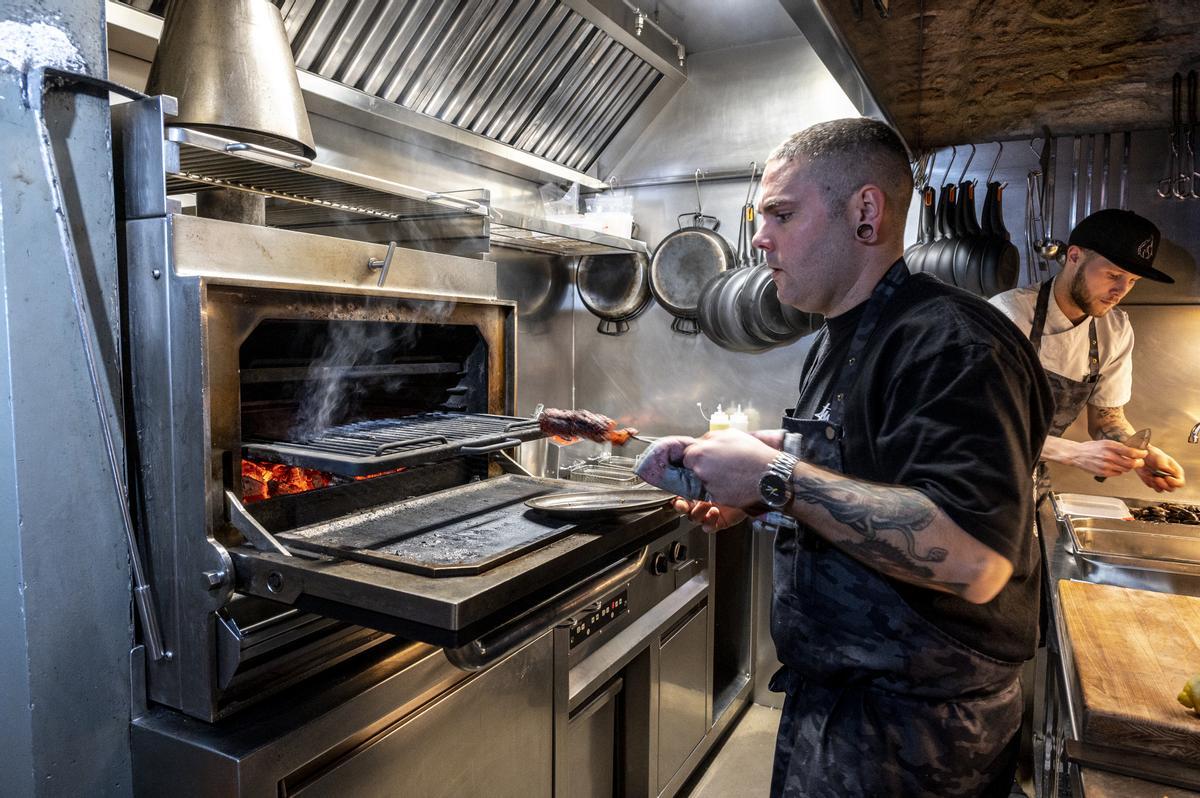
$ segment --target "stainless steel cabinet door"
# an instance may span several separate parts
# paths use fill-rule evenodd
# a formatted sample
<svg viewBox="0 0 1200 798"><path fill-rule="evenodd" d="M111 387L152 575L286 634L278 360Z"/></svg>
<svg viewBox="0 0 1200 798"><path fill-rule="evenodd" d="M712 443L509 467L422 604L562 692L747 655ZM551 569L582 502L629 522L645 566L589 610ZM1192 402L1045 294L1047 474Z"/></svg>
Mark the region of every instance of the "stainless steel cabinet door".
<svg viewBox="0 0 1200 798"><path fill-rule="evenodd" d="M328 796L364 798L462 798L475 795L490 798L550 798L552 791L552 763L553 653L549 633L371 739L294 793L309 798Z"/></svg>
<svg viewBox="0 0 1200 798"><path fill-rule="evenodd" d="M683 624L668 632L662 639L659 658L658 791L663 790L706 734L706 714L708 659L707 652L707 604L702 604Z"/></svg>

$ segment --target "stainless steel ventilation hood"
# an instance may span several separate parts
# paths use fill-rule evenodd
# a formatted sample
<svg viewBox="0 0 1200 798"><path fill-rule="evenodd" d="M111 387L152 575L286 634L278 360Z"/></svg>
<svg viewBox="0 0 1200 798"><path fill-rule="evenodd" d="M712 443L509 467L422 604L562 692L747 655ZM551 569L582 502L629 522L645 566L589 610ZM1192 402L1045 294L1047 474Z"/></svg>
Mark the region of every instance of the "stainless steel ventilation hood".
<svg viewBox="0 0 1200 798"><path fill-rule="evenodd" d="M349 99L343 89L353 89L360 99L347 105L371 111L378 119L371 127L409 123L427 135L439 135L438 121L454 128L443 136L461 148L473 143L495 163L497 153L522 167L517 173L535 172L562 180L579 173L597 180L668 101L687 78L670 43L652 29L635 36L633 14L622 2L610 0L273 0L281 9L298 69L337 83L322 94ZM120 0L126 4L146 9L146 0ZM307 95L312 92L313 80L300 76Z"/></svg>

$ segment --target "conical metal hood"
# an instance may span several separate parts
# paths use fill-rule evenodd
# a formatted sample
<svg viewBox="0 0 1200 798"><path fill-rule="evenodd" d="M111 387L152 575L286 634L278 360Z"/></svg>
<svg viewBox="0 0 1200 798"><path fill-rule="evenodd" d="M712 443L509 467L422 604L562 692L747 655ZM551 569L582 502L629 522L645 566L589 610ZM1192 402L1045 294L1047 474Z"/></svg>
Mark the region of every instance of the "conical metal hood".
<svg viewBox="0 0 1200 798"><path fill-rule="evenodd" d="M172 0L167 9L163 31L149 76L147 93L175 95L179 102L179 113L169 124L198 128L312 158L316 150L280 10L268 0Z"/></svg>

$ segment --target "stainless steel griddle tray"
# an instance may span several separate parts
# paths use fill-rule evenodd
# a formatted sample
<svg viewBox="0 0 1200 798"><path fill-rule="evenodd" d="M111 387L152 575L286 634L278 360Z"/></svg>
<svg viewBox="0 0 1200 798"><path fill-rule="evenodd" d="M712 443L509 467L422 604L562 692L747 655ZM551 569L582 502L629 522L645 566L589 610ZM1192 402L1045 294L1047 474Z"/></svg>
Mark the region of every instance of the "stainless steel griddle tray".
<svg viewBox="0 0 1200 798"><path fill-rule="evenodd" d="M390 419L369 420L334 427L313 438L298 440L251 440L243 442L243 454L250 459L271 461L329 472L344 476L364 476L414 464L434 462L464 455L478 455L513 447L520 443L544 437L536 419L496 415L435 412Z"/></svg>
<svg viewBox="0 0 1200 798"><path fill-rule="evenodd" d="M510 475L395 503L367 512L282 533L276 538L287 547L432 577L476 576L579 530L580 520L558 520L527 510L523 503L537 497L573 492L571 483Z"/></svg>
<svg viewBox="0 0 1200 798"><path fill-rule="evenodd" d="M488 203L449 193L430 191L315 162L294 155L184 127L167 128L167 139L178 146L178 158L167 171L167 194L180 194L220 188L239 190L296 203L310 210L307 214L287 214L288 226L303 227L346 223L347 216L370 220L396 221L445 217L483 217L488 223L492 243L556 254L575 255L639 252L648 256L648 247L642 242L566 225L512 211L489 207Z"/></svg>

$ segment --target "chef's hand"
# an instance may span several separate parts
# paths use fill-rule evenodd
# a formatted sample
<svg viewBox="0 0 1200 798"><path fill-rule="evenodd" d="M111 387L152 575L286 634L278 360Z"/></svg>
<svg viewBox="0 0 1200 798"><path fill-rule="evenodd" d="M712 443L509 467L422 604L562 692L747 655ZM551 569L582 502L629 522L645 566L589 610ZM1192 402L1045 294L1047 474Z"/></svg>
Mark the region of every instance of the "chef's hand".
<svg viewBox="0 0 1200 798"><path fill-rule="evenodd" d="M1132 448L1114 440L1102 439L1084 442L1076 442L1070 457L1069 464L1088 472L1095 476L1114 477L1144 466L1148 450Z"/></svg>
<svg viewBox="0 0 1200 798"><path fill-rule="evenodd" d="M1156 446L1149 446L1147 455L1144 459L1144 466L1136 470L1144 484L1158 492L1173 491L1185 484L1184 472L1180 464ZM1154 470L1165 472L1170 476L1154 476Z"/></svg>
<svg viewBox="0 0 1200 798"><path fill-rule="evenodd" d="M738 523L747 517L747 513L737 508L722 506L711 502L699 501L690 501L680 498L675 498L673 507L676 511L686 515L694 522L701 524L703 531L710 533L725 529Z"/></svg>
<svg viewBox="0 0 1200 798"><path fill-rule="evenodd" d="M778 449L745 432L729 429L708 433L684 450L683 464L695 472L705 486L713 503L738 508L747 508L760 503L758 485L761 477L779 453Z"/></svg>

